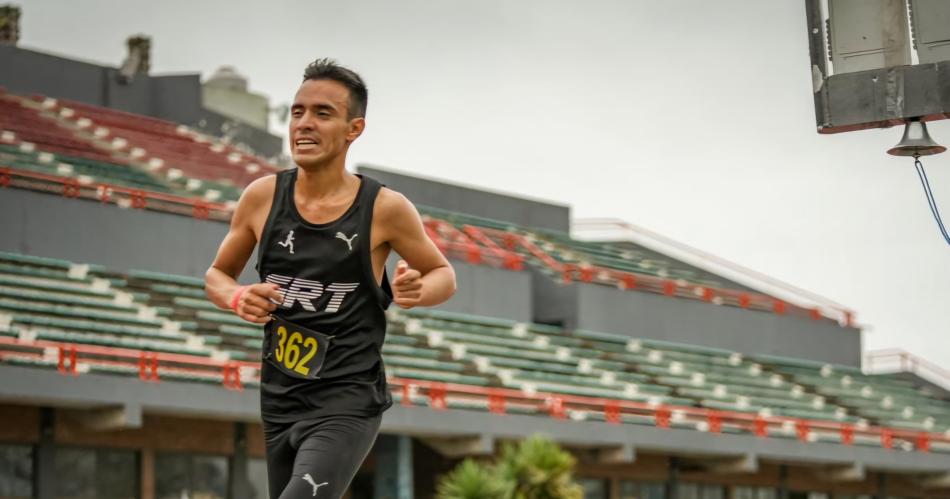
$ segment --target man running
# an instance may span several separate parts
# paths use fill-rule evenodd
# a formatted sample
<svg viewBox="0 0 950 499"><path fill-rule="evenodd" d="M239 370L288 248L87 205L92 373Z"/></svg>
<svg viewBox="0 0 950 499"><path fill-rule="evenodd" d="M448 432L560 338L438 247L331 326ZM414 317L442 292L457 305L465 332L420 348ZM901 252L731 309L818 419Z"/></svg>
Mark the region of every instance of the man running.
<svg viewBox="0 0 950 499"><path fill-rule="evenodd" d="M405 197L370 178L345 171L346 151L364 130L368 91L360 75L325 58L308 65L291 109L289 132L291 153L297 167L255 180L244 191L233 214L231 225L206 276L206 291L213 304L231 309L244 320L265 325L261 379L261 411L266 440L269 494L272 499L341 498L375 441L383 412L392 405L380 352L386 332L385 311L391 301L404 308L438 305L455 293L455 272L427 235L417 211ZM257 244L260 284L240 287L236 281ZM384 268L391 249L401 256L391 285Z"/></svg>

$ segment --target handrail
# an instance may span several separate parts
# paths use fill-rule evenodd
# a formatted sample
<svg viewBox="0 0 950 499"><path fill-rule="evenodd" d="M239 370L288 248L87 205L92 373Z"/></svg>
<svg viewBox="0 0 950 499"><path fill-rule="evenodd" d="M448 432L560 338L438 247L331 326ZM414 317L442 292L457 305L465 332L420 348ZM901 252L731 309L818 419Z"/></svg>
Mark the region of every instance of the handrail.
<svg viewBox="0 0 950 499"><path fill-rule="evenodd" d="M80 183L76 178L64 177L14 168L0 164L0 187L14 186L59 193L66 198L82 198L95 200L105 203L121 204L126 202L129 207L139 209L150 208L180 214L189 214L195 218L204 219L229 220L232 209L226 204L206 201L199 198L191 198L98 182L86 184ZM149 200L161 203L159 204L150 204Z"/></svg>
<svg viewBox="0 0 950 499"><path fill-rule="evenodd" d="M891 374L897 372L907 372L931 382L950 392L950 370L916 355L901 349L892 348L870 351L865 354L865 371L871 374ZM896 367L893 362L897 361Z"/></svg>
<svg viewBox="0 0 950 499"><path fill-rule="evenodd" d="M463 227L463 231L466 235L491 251L504 260L506 268L513 270L522 270L524 264L523 257L515 252L507 250L502 248L489 238L476 226L465 224ZM448 222L442 222L451 226Z"/></svg>
<svg viewBox="0 0 950 499"><path fill-rule="evenodd" d="M726 425L766 438L770 436L770 429L795 432L799 440L808 442L820 432L838 435L840 444L853 445L855 437L878 439L883 448L893 448L897 439L921 452L928 452L932 443L950 444L950 437L940 433L845 423L834 421L759 415L733 411L544 392L528 392L510 388L488 387L395 377L389 377L390 386L401 391L403 405L414 405L414 398L424 395L430 407L437 410L448 409L447 395L486 398L489 411L496 414L505 414L507 404L520 404L532 407L555 418L564 419L570 410L603 412L607 423L620 424L624 415L652 418L658 428L669 428L679 423L703 424L708 432L721 433ZM208 357L40 340L26 341L8 337L0 337L0 358L9 357L48 358L49 353L56 357L58 370L62 375L79 376L78 363L138 367L141 381L159 382L164 371L181 371L221 376L224 388L243 390L242 378L258 378L261 364L257 362L212 359ZM251 371L249 375L242 375L241 370Z"/></svg>

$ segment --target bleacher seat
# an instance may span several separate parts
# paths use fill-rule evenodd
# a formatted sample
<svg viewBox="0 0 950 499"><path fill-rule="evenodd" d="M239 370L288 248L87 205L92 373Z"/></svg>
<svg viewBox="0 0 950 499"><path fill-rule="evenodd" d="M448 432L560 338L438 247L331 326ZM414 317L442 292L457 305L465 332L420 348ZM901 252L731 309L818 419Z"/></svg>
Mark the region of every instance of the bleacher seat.
<svg viewBox="0 0 950 499"><path fill-rule="evenodd" d="M916 387L909 381L892 376L863 374L858 368L768 355L745 355L732 351L583 330L567 331L557 327L429 309L390 309L387 315L390 324L382 353L390 376L420 382L431 381L519 391L527 396L543 393L640 402L672 408L672 427L702 427L682 416L685 408L708 408L763 416L849 423L859 426L879 425L918 431L944 432L950 430L950 406L942 394ZM69 261L10 253L0 253L0 336L15 336L24 341L42 340L244 360L259 360L263 329L218 309L205 298L202 279L148 271L111 272L99 266L79 265ZM484 397L454 394L446 398L446 407L488 411L489 403ZM86 365L83 371L132 376L137 371L126 366ZM37 366L56 366L49 358L34 356L3 357L0 361ZM213 374L174 372L167 378L208 383L221 383ZM605 420L604 411L572 409L565 416L575 419ZM533 414L540 409L514 400L507 404L507 412ZM656 424L651 415L623 414L621 421L632 424ZM796 427L786 425L768 430L775 436L796 439ZM809 439L839 441L840 436L816 430ZM409 394L406 404L429 405L430 398ZM855 444L880 445L863 436ZM404 393L396 390L393 397L402 404ZM726 425L722 432L739 431Z"/></svg>

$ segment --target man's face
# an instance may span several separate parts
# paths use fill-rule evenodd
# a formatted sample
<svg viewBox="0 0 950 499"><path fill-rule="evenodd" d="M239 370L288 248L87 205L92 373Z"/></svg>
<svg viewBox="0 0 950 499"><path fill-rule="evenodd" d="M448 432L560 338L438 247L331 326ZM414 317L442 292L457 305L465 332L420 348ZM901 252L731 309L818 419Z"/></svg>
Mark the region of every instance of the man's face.
<svg viewBox="0 0 950 499"><path fill-rule="evenodd" d="M360 135L365 125L364 118L348 119L350 93L348 88L341 83L331 80L308 80L303 82L297 92L291 110L289 126L290 148L293 161L301 167L324 165L345 152L349 144Z"/></svg>

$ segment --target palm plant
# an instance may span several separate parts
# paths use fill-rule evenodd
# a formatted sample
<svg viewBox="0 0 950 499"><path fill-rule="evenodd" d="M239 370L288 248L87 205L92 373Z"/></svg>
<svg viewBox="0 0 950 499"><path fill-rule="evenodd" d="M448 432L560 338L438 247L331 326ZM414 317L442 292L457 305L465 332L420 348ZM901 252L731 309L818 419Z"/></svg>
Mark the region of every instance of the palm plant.
<svg viewBox="0 0 950 499"><path fill-rule="evenodd" d="M573 481L573 469L576 462L572 455L544 436L533 436L516 445L505 445L496 464L481 464L468 458L440 481L437 495L439 499L583 499L583 489Z"/></svg>
<svg viewBox="0 0 950 499"><path fill-rule="evenodd" d="M472 459L466 459L453 470L441 479L438 486L437 495L438 499L505 499L505 493L510 487L498 481L493 466L482 464Z"/></svg>

